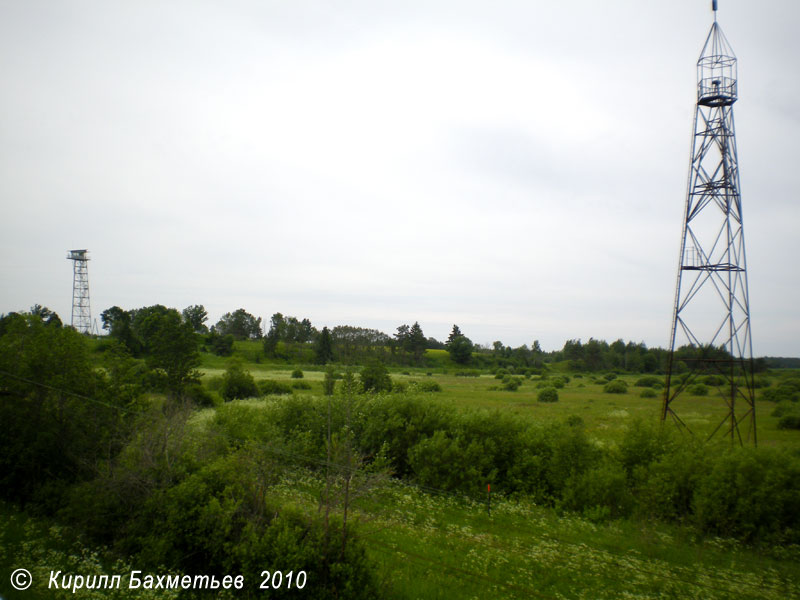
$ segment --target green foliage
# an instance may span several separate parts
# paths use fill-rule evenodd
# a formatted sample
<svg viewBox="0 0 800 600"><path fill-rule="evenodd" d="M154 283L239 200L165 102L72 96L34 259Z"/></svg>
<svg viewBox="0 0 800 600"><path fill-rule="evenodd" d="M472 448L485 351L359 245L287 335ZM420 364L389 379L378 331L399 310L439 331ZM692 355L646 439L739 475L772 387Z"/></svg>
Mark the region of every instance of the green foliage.
<svg viewBox="0 0 800 600"><path fill-rule="evenodd" d="M332 365L328 365L325 372L323 383L323 391L324 395L329 396L334 395L336 378L334 369Z"/></svg>
<svg viewBox="0 0 800 600"><path fill-rule="evenodd" d="M318 337L315 346L316 363L325 365L333 359L333 342L331 333L327 326L323 328Z"/></svg>
<svg viewBox="0 0 800 600"><path fill-rule="evenodd" d="M409 450L409 464L420 484L450 490L471 490L481 489L485 481L494 479L491 456L483 442L477 439L467 440L462 434L452 437L442 430L438 430L430 437L423 438Z"/></svg>
<svg viewBox="0 0 800 600"><path fill-rule="evenodd" d="M584 423L583 419L577 415L570 415L565 421L568 426L573 427L583 427Z"/></svg>
<svg viewBox="0 0 800 600"><path fill-rule="evenodd" d="M477 370L468 370L464 371L459 371L455 372L455 376L458 377L480 377L481 373Z"/></svg>
<svg viewBox="0 0 800 600"><path fill-rule="evenodd" d="M800 430L800 414L789 414L781 417L777 425L777 429L787 429Z"/></svg>
<svg viewBox="0 0 800 600"><path fill-rule="evenodd" d="M190 400L196 405L202 407L210 407L215 405L214 399L215 395L207 390L201 383L192 383L185 390L185 397Z"/></svg>
<svg viewBox="0 0 800 600"><path fill-rule="evenodd" d="M291 378L296 379L302 379L304 376L302 369L296 368L292 371L291 376Z"/></svg>
<svg viewBox="0 0 800 600"><path fill-rule="evenodd" d="M800 540L800 463L797 458L766 448L755 449L739 449L722 454L712 465L709 474L697 484L693 505L695 521L699 529L713 534L731 536L750 541L774 541L796 543Z"/></svg>
<svg viewBox="0 0 800 600"><path fill-rule="evenodd" d="M605 460L592 468L574 473L565 482L562 499L560 506L565 509L580 512L592 520L599 521L627 516L631 512L633 505L633 499L626 488L626 474L621 465L611 460Z"/></svg>
<svg viewBox="0 0 800 600"><path fill-rule="evenodd" d="M261 381L258 385L262 395L268 396L269 395L284 395L292 393L292 389L288 384L274 380L269 379Z"/></svg>
<svg viewBox="0 0 800 600"><path fill-rule="evenodd" d="M504 377L510 374L509 370L504 368L500 368L495 371L495 376L494 374L495 379L504 379Z"/></svg>
<svg viewBox="0 0 800 600"><path fill-rule="evenodd" d="M511 391L516 391L522 384L522 378L518 377L513 377L510 375L506 375L503 379L501 387L502 390Z"/></svg>
<svg viewBox="0 0 800 600"><path fill-rule="evenodd" d="M561 389L565 387L566 382L565 378L560 376L549 378L548 382L551 386L557 389Z"/></svg>
<svg viewBox="0 0 800 600"><path fill-rule="evenodd" d="M187 322L195 333L203 334L208 332L208 328L205 324L207 317L207 312L203 305L193 305L185 308L182 312L182 316L185 322Z"/></svg>
<svg viewBox="0 0 800 600"><path fill-rule="evenodd" d="M627 393L628 390L626 381L620 379L618 380L615 379L605 384L603 388L604 393L622 394Z"/></svg>
<svg viewBox="0 0 800 600"><path fill-rule="evenodd" d="M640 392L639 396L642 398L655 398L659 396L659 395L654 389L647 387Z"/></svg>
<svg viewBox="0 0 800 600"><path fill-rule="evenodd" d="M702 383L698 383L688 387L687 391L690 395L701 396L707 396L709 391L708 386Z"/></svg>
<svg viewBox="0 0 800 600"><path fill-rule="evenodd" d="M785 401L796 402L800 401L800 381L793 379L787 379L778 383L777 386L764 389L760 395L761 399L767 400L773 402L778 402Z"/></svg>
<svg viewBox="0 0 800 600"><path fill-rule="evenodd" d="M238 340L262 338L261 321L261 317L257 318L241 308L231 313L225 313L217 323L214 328L217 333L223 336L229 334Z"/></svg>
<svg viewBox="0 0 800 600"><path fill-rule="evenodd" d="M467 364L470 360L474 347L472 342L467 337L460 335L449 341L447 347L451 360L458 364Z"/></svg>
<svg viewBox="0 0 800 600"><path fill-rule="evenodd" d="M391 391L392 387L392 381L384 364L379 362L373 362L363 367L360 373L360 378L361 388L363 392L376 392Z"/></svg>
<svg viewBox="0 0 800 600"><path fill-rule="evenodd" d="M58 506L66 484L85 479L94 473L94 465L98 456L113 456L118 450L137 411L142 382L139 369L121 349L107 360L115 361L109 376L97 372L92 368L86 337L53 321L46 325L38 315L16 315L3 318L3 334L0 338L0 421L3 425L3 440L0 446L0 496L24 502L35 498L50 510Z"/></svg>
<svg viewBox="0 0 800 600"><path fill-rule="evenodd" d="M409 384L405 381L398 380L392 382L392 390L391 388L392 393L402 394L408 392Z"/></svg>
<svg viewBox="0 0 800 600"><path fill-rule="evenodd" d="M660 424L645 423L637 419L627 429L621 442L618 447L619 461L628 477L633 479L637 477L642 470L647 468L652 464L675 449L676 443L671 431L667 431Z"/></svg>
<svg viewBox="0 0 800 600"><path fill-rule="evenodd" d="M292 382L292 388L295 389L304 390L308 390L312 389L312 387L310 383L305 381L296 381Z"/></svg>
<svg viewBox="0 0 800 600"><path fill-rule="evenodd" d="M442 390L441 386L438 382L434 381L420 381L415 384L416 391L429 393L430 392L441 392Z"/></svg>
<svg viewBox="0 0 800 600"><path fill-rule="evenodd" d="M789 401L783 400L777 404L777 405L770 414L771 416L780 418L786 415L793 414L795 413L800 414L800 406L796 403Z"/></svg>
<svg viewBox="0 0 800 600"><path fill-rule="evenodd" d="M651 375L647 375L637 379L634 385L637 387L646 387L650 388L659 389L663 388L664 386L663 380L659 377Z"/></svg>
<svg viewBox="0 0 800 600"><path fill-rule="evenodd" d="M716 387L722 386L726 385L726 379L719 375L709 374L711 375L706 375L700 378L700 382L709 386Z"/></svg>
<svg viewBox="0 0 800 600"><path fill-rule="evenodd" d="M559 401L558 394L557 390L553 387L545 387L540 390L537 396L537 402L551 403Z"/></svg>
<svg viewBox="0 0 800 600"><path fill-rule="evenodd" d="M259 395L259 389L249 371L245 370L243 364L237 360L232 360L222 377L221 395L227 401L242 398L254 397Z"/></svg>
<svg viewBox="0 0 800 600"><path fill-rule="evenodd" d="M219 335L216 331L212 331L206 338L206 344L216 356L230 356L233 354L234 342L235 340L233 335L229 333L224 335Z"/></svg>
<svg viewBox="0 0 800 600"><path fill-rule="evenodd" d="M199 373L195 370L200 364L197 338L190 324L184 321L176 309L168 309L157 305L137 311L134 318L134 326L142 342L146 355L145 359L148 366L155 371L164 390L174 398L181 398L186 386L199 381Z"/></svg>
<svg viewBox="0 0 800 600"><path fill-rule="evenodd" d="M695 491L700 482L707 477L710 466L705 450L697 441L689 444L678 444L668 452L663 452L651 462L649 458L640 462L641 468L633 470L637 503L637 512L646 518L656 518L669 521L690 522L693 511Z"/></svg>

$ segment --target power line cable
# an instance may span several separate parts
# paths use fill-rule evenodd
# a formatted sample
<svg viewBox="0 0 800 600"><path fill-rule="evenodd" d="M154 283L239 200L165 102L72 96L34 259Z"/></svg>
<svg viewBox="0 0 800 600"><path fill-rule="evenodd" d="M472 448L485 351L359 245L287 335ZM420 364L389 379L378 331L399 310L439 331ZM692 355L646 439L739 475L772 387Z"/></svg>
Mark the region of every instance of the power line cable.
<svg viewBox="0 0 800 600"><path fill-rule="evenodd" d="M122 407L113 405L81 394L39 382L13 374L3 370L0 370L0 374L23 382L66 395L78 398L128 414L132 412Z"/></svg>

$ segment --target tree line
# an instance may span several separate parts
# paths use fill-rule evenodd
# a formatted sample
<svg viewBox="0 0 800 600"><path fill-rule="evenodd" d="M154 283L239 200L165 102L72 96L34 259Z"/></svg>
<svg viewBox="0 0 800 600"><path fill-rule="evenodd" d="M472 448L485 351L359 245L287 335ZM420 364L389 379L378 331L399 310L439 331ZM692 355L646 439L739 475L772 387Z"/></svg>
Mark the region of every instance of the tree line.
<svg viewBox="0 0 800 600"><path fill-rule="evenodd" d="M441 360L428 355L427 350L445 350L452 361L467 368L482 370L536 371L545 368L547 364L566 361L570 370L595 372L608 371L652 373L665 371L669 352L661 348L648 348L645 344L619 339L610 343L592 338L585 342L579 339L568 339L560 350L544 351L538 340L513 348L498 340L487 346L476 344L455 324L445 342L425 335L419 322L399 325L392 335L374 329L350 325L316 328L309 319L274 313L267 324L242 308L224 314L214 325L207 326L208 314L203 305L191 305L180 311L160 305L128 310L114 306L101 313L102 326L111 338L120 342L134 358L144 358L163 371L163 375L176 392L192 381L191 371L199 364L199 350L205 350L221 356L233 355L235 341L248 340L260 341L265 359L297 364L363 364L376 361L395 366L431 367L440 365ZM30 311L48 322L61 322L57 314L36 304ZM685 368L683 360L694 351L683 347L676 352L678 370ZM766 359L756 359L755 372L768 368ZM722 357L726 351L713 348Z"/></svg>

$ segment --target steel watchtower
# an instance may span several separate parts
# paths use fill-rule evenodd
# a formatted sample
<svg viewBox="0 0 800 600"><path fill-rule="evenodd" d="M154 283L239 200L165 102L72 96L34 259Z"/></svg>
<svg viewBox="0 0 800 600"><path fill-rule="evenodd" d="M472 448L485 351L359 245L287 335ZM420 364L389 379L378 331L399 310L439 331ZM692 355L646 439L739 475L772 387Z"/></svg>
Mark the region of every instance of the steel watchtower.
<svg viewBox="0 0 800 600"><path fill-rule="evenodd" d="M91 317L88 276L88 250L84 249L68 251L67 259L73 260L73 291L71 324L78 332L87 334L91 332Z"/></svg>
<svg viewBox="0 0 800 600"><path fill-rule="evenodd" d="M673 419L681 429L691 430L684 416L692 402L688 397L698 393L697 383L702 383L723 401L723 417L714 416L709 439L722 430L732 440L756 442L753 364L749 294L746 265L742 207L733 108L738 97L737 60L717 21L717 3L713 1L714 20L697 64L697 97L687 194L684 216L667 369L666 384L660 420Z"/></svg>

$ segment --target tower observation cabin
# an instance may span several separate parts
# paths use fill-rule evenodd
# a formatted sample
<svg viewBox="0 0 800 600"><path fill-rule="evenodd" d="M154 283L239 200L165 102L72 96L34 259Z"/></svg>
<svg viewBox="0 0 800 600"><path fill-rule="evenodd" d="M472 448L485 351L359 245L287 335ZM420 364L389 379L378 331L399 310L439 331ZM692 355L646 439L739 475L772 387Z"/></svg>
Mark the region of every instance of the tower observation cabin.
<svg viewBox="0 0 800 600"><path fill-rule="evenodd" d="M706 106L730 106L737 100L737 60L730 46L721 29L715 20L709 33L697 64L698 74L698 104Z"/></svg>

